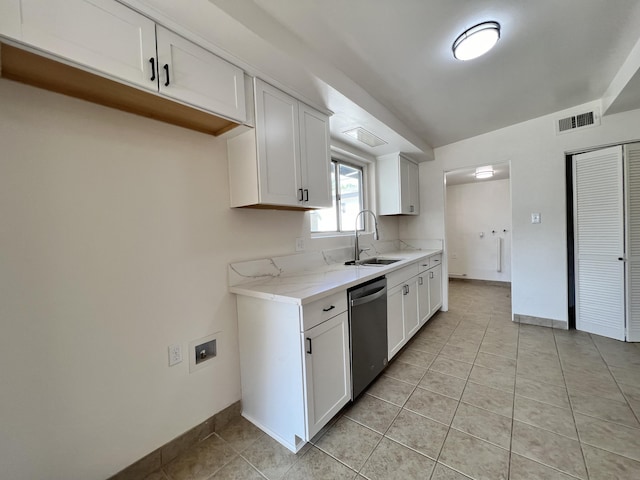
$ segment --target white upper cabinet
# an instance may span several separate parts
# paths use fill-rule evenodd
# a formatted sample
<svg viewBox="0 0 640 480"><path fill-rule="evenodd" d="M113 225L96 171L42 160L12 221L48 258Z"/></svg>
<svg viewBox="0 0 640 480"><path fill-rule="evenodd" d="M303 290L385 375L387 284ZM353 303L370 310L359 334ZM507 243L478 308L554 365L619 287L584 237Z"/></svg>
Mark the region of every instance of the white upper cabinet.
<svg viewBox="0 0 640 480"><path fill-rule="evenodd" d="M121 82L141 88L241 123L246 120L244 74L242 70L195 44L158 25L152 20L113 0L21 0L21 11L20 40L24 43L88 70L99 73ZM1 14L13 4L3 0ZM4 33L4 17L0 22Z"/></svg>
<svg viewBox="0 0 640 480"><path fill-rule="evenodd" d="M378 214L383 215L419 215L419 169L417 164L399 154L389 154L377 158L377 171L376 175L378 202Z"/></svg>
<svg viewBox="0 0 640 480"><path fill-rule="evenodd" d="M155 23L149 19L126 7L112 0L22 0L22 39L25 43L60 57L150 90L158 91L157 74L154 79L152 62L156 63L156 48Z"/></svg>
<svg viewBox="0 0 640 480"><path fill-rule="evenodd" d="M18 40L21 38L21 27L20 4L20 0L0 0L0 35L6 36L6 37Z"/></svg>
<svg viewBox="0 0 640 480"><path fill-rule="evenodd" d="M329 121L328 117L303 103L299 103L300 141L301 163L301 176L303 188L303 200L308 207L315 208L332 207L330 176L329 172L330 152L330 142Z"/></svg>
<svg viewBox="0 0 640 480"><path fill-rule="evenodd" d="M309 209L330 207L332 203L330 185L330 145L328 116L314 109L259 79L255 79L255 129L243 133L228 140L229 174L232 207L257 207L272 206L276 208Z"/></svg>
<svg viewBox="0 0 640 480"><path fill-rule="evenodd" d="M242 70L208 51L192 43L161 26L157 26L157 53L159 76L159 90L162 94L204 109L212 111L230 118L242 121L246 120L246 113L244 91L244 74Z"/></svg>
<svg viewBox="0 0 640 480"><path fill-rule="evenodd" d="M259 80L256 80L255 98L256 102L256 122L255 133L257 137L257 156L259 171L259 187L260 199L258 203L281 205L296 205L303 200L303 194L301 182L299 136L299 112L297 100L277 89Z"/></svg>

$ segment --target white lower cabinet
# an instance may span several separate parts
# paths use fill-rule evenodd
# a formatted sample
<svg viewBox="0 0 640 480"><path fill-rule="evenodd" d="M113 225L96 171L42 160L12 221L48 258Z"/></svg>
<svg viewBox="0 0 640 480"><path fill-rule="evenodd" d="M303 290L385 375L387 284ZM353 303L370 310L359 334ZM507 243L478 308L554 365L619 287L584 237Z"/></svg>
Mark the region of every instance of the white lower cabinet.
<svg viewBox="0 0 640 480"><path fill-rule="evenodd" d="M345 312L301 334L305 351L305 392L307 408L307 439L311 439L350 400L351 392L349 345L349 333L348 314Z"/></svg>
<svg viewBox="0 0 640 480"><path fill-rule="evenodd" d="M304 306L244 296L237 296L242 396L242 415L290 450L296 452L306 443L350 400L351 390L348 317L345 291Z"/></svg>
<svg viewBox="0 0 640 480"><path fill-rule="evenodd" d="M388 348L388 359L390 360L402 347L406 343L405 340L406 339L403 319L404 315L403 303L404 291L404 285L401 284L388 290L387 299L387 326Z"/></svg>
<svg viewBox="0 0 640 480"><path fill-rule="evenodd" d="M418 277L418 314L420 326L424 325L431 315L429 280L429 276L427 272L423 272Z"/></svg>
<svg viewBox="0 0 640 480"><path fill-rule="evenodd" d="M432 315L438 311L442 305L442 268L440 264L428 270L428 278L430 306L430 315Z"/></svg>
<svg viewBox="0 0 640 480"><path fill-rule="evenodd" d="M405 283L405 291L403 297L403 321L406 340L410 339L419 329L421 325L420 324L418 300L419 298L418 294L419 288L418 281L418 277L414 277Z"/></svg>
<svg viewBox="0 0 640 480"><path fill-rule="evenodd" d="M407 267L387 275L388 286L387 303L387 319L388 357L390 361L397 353L438 310L442 304L441 254L437 254ZM433 262L434 267L429 268Z"/></svg>

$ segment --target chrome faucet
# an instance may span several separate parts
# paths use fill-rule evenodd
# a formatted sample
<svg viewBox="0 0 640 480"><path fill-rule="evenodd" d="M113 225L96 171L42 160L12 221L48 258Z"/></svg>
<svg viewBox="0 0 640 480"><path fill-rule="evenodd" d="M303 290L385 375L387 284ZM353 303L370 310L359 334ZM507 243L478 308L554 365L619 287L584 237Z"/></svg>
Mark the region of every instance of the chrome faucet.
<svg viewBox="0 0 640 480"><path fill-rule="evenodd" d="M359 246L358 229L358 219L361 214L368 212L373 216L374 220L374 240L378 240L379 238L378 226L377 222L377 218L374 212L368 209L360 211L356 216L355 221L355 260L356 262L360 260L360 253L366 250L360 250Z"/></svg>

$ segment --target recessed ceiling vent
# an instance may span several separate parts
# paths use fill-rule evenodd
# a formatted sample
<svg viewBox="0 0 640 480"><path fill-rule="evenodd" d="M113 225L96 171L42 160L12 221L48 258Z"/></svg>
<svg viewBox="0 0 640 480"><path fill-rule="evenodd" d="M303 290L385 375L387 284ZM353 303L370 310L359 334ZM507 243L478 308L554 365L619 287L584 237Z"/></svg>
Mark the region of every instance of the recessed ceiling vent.
<svg viewBox="0 0 640 480"><path fill-rule="evenodd" d="M556 123L556 135L567 133L579 129L591 127L600 125L600 116L598 110L591 111L571 116L559 119Z"/></svg>
<svg viewBox="0 0 640 480"><path fill-rule="evenodd" d="M344 134L348 135L365 144L371 147L375 147L387 144L387 142L374 134L365 129L361 127L359 127L343 132Z"/></svg>

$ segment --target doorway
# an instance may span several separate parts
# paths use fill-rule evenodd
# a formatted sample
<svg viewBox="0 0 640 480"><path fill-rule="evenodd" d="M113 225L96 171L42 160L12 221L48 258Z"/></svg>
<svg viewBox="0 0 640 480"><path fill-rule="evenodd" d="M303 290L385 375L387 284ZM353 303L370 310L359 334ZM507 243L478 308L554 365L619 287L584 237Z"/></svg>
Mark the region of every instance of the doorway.
<svg viewBox="0 0 640 480"><path fill-rule="evenodd" d="M445 248L449 278L491 281L511 283L511 205L510 168L508 163L468 167L445 172ZM493 175L484 174L485 170Z"/></svg>

